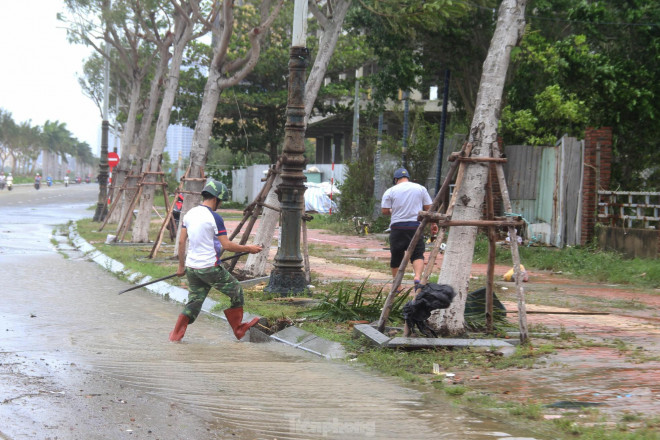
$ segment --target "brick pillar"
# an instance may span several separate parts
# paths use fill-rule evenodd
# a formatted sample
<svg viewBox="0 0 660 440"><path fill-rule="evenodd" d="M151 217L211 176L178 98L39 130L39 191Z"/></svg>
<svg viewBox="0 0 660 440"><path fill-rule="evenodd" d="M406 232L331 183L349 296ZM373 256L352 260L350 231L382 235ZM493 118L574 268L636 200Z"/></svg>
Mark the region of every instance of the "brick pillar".
<svg viewBox="0 0 660 440"><path fill-rule="evenodd" d="M597 219L598 201L597 190L602 189L609 189L609 185L611 173L612 151L612 129L608 127L594 128L590 127L585 130L585 138L583 171L584 175L582 189L582 203L581 244L585 245L593 239L595 226Z"/></svg>

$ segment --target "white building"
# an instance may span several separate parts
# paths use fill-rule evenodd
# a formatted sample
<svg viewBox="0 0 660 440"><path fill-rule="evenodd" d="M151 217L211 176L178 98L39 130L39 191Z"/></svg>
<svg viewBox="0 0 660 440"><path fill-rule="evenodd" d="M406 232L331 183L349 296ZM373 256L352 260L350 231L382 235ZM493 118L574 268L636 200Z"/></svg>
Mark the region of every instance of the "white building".
<svg viewBox="0 0 660 440"><path fill-rule="evenodd" d="M190 156L192 141L194 130L180 124L176 125L170 125L167 130L166 145L164 151L168 153L170 158L170 161L174 163L179 159L179 153L184 160Z"/></svg>

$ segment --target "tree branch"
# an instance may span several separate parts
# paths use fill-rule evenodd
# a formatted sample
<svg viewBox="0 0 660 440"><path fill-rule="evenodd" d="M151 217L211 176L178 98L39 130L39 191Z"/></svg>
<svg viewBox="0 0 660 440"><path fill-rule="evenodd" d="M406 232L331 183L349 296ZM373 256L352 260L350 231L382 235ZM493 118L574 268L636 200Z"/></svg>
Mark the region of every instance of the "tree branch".
<svg viewBox="0 0 660 440"><path fill-rule="evenodd" d="M309 10L317 20L319 22L319 26L323 29L327 27L329 23L328 19L318 7L314 0L308 0L308 6Z"/></svg>
<svg viewBox="0 0 660 440"><path fill-rule="evenodd" d="M214 59L212 62L212 68L221 69L228 50L228 47L233 30L234 15L233 10L234 5L233 0L223 2L222 18L220 22L221 31L217 43L217 49L214 48Z"/></svg>
<svg viewBox="0 0 660 440"><path fill-rule="evenodd" d="M218 84L225 87L229 87L235 85L243 79L253 69L257 62L260 54L261 46L261 42L266 32L270 27L282 8L284 0L278 0L278 1L268 17L258 26L251 31L249 37L251 44L251 48L246 56L225 66L224 71L229 73L237 69L241 69L237 73L228 78L219 81Z"/></svg>

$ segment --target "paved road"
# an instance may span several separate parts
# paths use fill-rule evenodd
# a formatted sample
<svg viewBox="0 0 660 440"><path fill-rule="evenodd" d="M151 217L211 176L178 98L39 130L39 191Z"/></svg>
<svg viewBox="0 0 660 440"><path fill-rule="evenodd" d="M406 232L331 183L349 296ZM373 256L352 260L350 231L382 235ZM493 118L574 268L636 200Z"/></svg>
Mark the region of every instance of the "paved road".
<svg viewBox="0 0 660 440"><path fill-rule="evenodd" d="M350 439L498 439L529 438L508 425L480 418L452 407L439 393L430 394L402 385L397 380L374 375L342 362L330 362L281 344L237 343L226 323L205 315L190 327L183 343L170 343L167 337L181 308L141 289L120 296L116 293L128 286L76 251L58 252L54 243L65 240L58 225L92 215L99 188L96 184L79 185L44 187L39 191L27 186L0 192L0 397L0 439L196 439L302 439L325 438Z"/></svg>

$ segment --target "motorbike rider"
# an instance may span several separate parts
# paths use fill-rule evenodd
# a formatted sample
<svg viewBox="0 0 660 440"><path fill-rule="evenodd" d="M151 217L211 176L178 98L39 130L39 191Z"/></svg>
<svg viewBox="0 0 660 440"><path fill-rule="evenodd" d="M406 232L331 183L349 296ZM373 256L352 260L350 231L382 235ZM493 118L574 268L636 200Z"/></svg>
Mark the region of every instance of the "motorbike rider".
<svg viewBox="0 0 660 440"><path fill-rule="evenodd" d="M36 189L39 189L41 181L41 177L39 173L37 173L35 177L35 183L34 185Z"/></svg>
<svg viewBox="0 0 660 440"><path fill-rule="evenodd" d="M4 189L6 181L6 177L4 173L1 173L0 176L0 189Z"/></svg>
<svg viewBox="0 0 660 440"><path fill-rule="evenodd" d="M7 183L8 190L12 190L13 186L13 178L12 173L9 173L6 179L6 183Z"/></svg>
<svg viewBox="0 0 660 440"><path fill-rule="evenodd" d="M47 186L52 186L53 180L51 176L49 176L51 175L47 176L46 181L47 179Z"/></svg>
<svg viewBox="0 0 660 440"><path fill-rule="evenodd" d="M64 178L64 181L65 187L68 187L69 181L69 177L67 174Z"/></svg>

